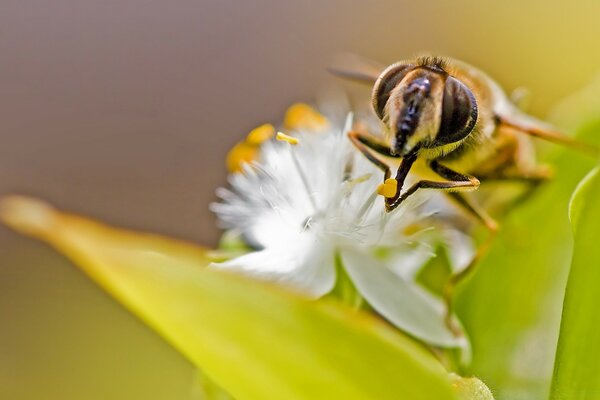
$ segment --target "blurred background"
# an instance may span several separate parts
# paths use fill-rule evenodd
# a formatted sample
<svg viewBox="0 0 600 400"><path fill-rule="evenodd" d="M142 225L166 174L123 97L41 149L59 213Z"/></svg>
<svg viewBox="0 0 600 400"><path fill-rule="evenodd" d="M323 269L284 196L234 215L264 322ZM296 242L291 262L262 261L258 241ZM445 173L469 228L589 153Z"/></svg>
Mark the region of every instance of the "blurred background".
<svg viewBox="0 0 600 400"><path fill-rule="evenodd" d="M42 197L62 207L130 228L155 231L213 245L219 234L207 205L214 200L214 189L225 182L224 156L229 148L252 128L261 123L280 120L283 110L294 101L311 101L321 86L340 83L323 70L335 53L352 52L387 63L425 51L458 57L487 71L508 90L524 86L532 91L531 112L543 117L557 101L586 84L599 71L600 3L593 0L566 3L556 0L486 2L463 0L397 1L257 1L197 0L193 1L89 0L2 0L0 8L0 194L21 193ZM15 235L0 226L0 399L191 399L193 371L189 364L61 257L42 245Z"/></svg>

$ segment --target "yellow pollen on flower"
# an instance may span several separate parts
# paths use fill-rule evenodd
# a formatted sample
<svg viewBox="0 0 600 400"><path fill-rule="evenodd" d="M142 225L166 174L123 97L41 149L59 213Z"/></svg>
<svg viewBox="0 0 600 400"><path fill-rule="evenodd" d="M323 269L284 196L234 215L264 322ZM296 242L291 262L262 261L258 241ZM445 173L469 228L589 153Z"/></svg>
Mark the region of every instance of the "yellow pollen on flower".
<svg viewBox="0 0 600 400"><path fill-rule="evenodd" d="M391 198L395 196L397 192L397 180L393 178L389 178L384 181L384 183L379 185L377 189L377 193L380 195L384 196L386 198Z"/></svg>
<svg viewBox="0 0 600 400"><path fill-rule="evenodd" d="M289 130L302 130L321 131L329 127L329 122L326 117L325 117L313 108L307 104L301 103L297 103L289 107L284 118L284 127Z"/></svg>
<svg viewBox="0 0 600 400"><path fill-rule="evenodd" d="M299 139L297 138L292 137L281 132L277 132L276 137L276 139L280 141L284 141L292 145L295 145L299 143Z"/></svg>
<svg viewBox="0 0 600 400"><path fill-rule="evenodd" d="M226 163L228 170L232 173L241 172L244 164L255 161L258 156L259 148L261 144L270 139L275 135L275 128L270 124L264 124L249 132L245 140L236 144L229 152L226 159Z"/></svg>
<svg viewBox="0 0 600 400"><path fill-rule="evenodd" d="M259 145L272 138L275 134L275 129L273 125L269 124L264 124L254 129L248 134L246 139L246 143L253 145Z"/></svg>
<svg viewBox="0 0 600 400"><path fill-rule="evenodd" d="M226 166L230 173L242 172L242 167L245 163L249 163L257 159L259 147L257 145L251 144L247 142L238 142L228 153L226 159Z"/></svg>

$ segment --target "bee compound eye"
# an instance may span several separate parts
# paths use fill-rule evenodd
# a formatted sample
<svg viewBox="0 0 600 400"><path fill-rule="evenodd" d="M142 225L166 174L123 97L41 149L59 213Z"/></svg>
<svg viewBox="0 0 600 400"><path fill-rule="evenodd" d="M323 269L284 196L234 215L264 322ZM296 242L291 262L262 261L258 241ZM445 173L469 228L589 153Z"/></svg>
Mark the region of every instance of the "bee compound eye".
<svg viewBox="0 0 600 400"><path fill-rule="evenodd" d="M408 64L401 62L390 65L383 71L375 83L372 92L372 106L379 119L383 119L385 107L391 92L406 75L410 71L415 67L411 64Z"/></svg>
<svg viewBox="0 0 600 400"><path fill-rule="evenodd" d="M446 81L444 91L442 106L441 123L436 139L437 144L442 145L456 142L463 139L471 133L474 128L477 121L478 113L477 102L471 90L465 85L454 77L449 76Z"/></svg>

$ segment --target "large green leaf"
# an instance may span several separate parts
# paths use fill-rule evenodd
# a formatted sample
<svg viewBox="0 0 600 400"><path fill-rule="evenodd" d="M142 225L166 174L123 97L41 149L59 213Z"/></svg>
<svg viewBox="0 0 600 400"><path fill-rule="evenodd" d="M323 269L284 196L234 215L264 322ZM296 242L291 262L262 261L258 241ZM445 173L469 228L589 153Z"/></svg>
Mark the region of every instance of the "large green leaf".
<svg viewBox="0 0 600 400"><path fill-rule="evenodd" d="M564 302L560 334L557 350L551 396L552 400L574 399L587 400L598 399L600 395L600 317L598 310L600 303L600 249L598 242L600 234L600 176L595 168L582 182L575 193L571 205L571 216L575 232L575 244L573 258Z"/></svg>
<svg viewBox="0 0 600 400"><path fill-rule="evenodd" d="M298 399L455 399L448 376L436 359L418 344L370 315L353 312L332 301L312 302L270 286L225 273L203 268L207 263L204 251L191 245L161 237L117 230L87 219L59 212L38 201L22 198L10 198L2 201L0 215L6 223L19 231L42 239L70 258L99 284L157 331L215 382L239 400Z"/></svg>
<svg viewBox="0 0 600 400"><path fill-rule="evenodd" d="M569 150L556 149L556 155L545 160L554 168L555 176L551 181L541 187L537 194L503 220L501 230L492 248L480 265L476 273L459 296L457 312L472 340L474 359L469 371L478 376L493 389L497 399L538 399L547 397L556 342L558 336L562 298L570 262L572 243L571 230L568 219L568 201L577 183L594 164L593 160ZM579 120L577 129L578 137L597 144L600 138L597 134L600 129L600 106L596 115L589 113L584 116L589 119L584 124ZM570 114L575 107L570 107L565 112ZM575 99L570 103L576 103L583 100Z"/></svg>

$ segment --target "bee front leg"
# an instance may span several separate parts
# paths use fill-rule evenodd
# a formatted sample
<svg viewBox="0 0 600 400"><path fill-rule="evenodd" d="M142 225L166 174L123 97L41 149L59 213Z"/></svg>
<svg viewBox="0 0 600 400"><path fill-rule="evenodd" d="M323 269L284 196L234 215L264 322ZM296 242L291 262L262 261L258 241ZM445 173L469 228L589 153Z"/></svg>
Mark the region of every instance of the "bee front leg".
<svg viewBox="0 0 600 400"><path fill-rule="evenodd" d="M349 139L358 150L372 163L384 172L384 183L388 181L391 175L391 171L388 165L375 156L372 151L385 156L396 158L401 158L399 155L393 152L390 147L371 136L359 133L351 130L348 134ZM397 172L395 179L395 194L385 199L386 203L386 210L390 211L387 206L398 200L405 180L413 164L416 160L416 153L403 157Z"/></svg>
<svg viewBox="0 0 600 400"><path fill-rule="evenodd" d="M441 181L421 180L414 184L403 193L400 194L400 189L395 197L386 199L386 211L390 212L397 208L402 202L420 189L434 189L448 191L473 190L479 187L480 183L478 179L472 176L456 172L440 164L434 160L429 163L432 170L444 178L448 179L448 181ZM399 167L397 181L402 182L406 176L403 170L403 164Z"/></svg>
<svg viewBox="0 0 600 400"><path fill-rule="evenodd" d="M384 180L390 178L391 174L389 166L374 155L372 151L388 157L398 158L399 156L392 153L391 148L372 137L355 131L348 132L348 136L353 145L372 163L384 172Z"/></svg>

